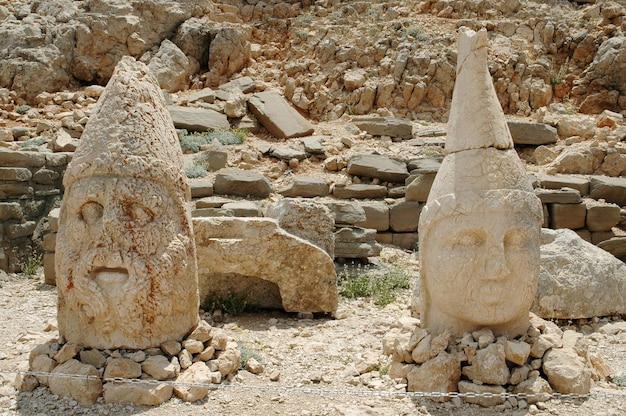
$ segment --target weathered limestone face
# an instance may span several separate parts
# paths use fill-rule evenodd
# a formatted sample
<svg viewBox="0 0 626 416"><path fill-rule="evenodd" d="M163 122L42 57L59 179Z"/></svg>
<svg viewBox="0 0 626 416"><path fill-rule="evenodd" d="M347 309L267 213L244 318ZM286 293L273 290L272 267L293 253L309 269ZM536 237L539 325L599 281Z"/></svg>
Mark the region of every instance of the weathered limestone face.
<svg viewBox="0 0 626 416"><path fill-rule="evenodd" d="M190 197L189 188L182 170L182 153L158 85L145 66L128 57L120 62L85 129L82 140L64 178L66 190L60 214L56 258L59 332L67 341L101 349L155 347L168 340L181 340L198 323L198 295L195 246L190 215L184 204Z"/></svg>
<svg viewBox="0 0 626 416"><path fill-rule="evenodd" d="M447 331L456 336L486 326L496 334L515 336L524 333L529 325L529 310L534 298L539 274L540 233L542 220L542 207L534 193L523 166L516 153L487 70L486 59L486 32L475 32L461 27L456 84L450 117L446 149L449 153L442 163L419 221L420 259L420 317L423 325L436 335Z"/></svg>

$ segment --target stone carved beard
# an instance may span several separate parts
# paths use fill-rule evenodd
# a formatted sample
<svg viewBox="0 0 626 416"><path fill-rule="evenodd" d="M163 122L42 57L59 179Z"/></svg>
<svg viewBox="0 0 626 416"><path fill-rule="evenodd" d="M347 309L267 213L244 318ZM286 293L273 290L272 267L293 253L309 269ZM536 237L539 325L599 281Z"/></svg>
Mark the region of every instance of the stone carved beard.
<svg viewBox="0 0 626 416"><path fill-rule="evenodd" d="M129 178L85 178L72 185L62 218L65 222L64 230L60 230L57 246L59 257L57 261L59 296L59 330L68 340L99 348L145 348L184 335L187 329L171 332L174 327L186 328L185 321L192 321L197 315L197 282L194 244L184 207L167 197L169 193L164 185L148 180Z"/></svg>

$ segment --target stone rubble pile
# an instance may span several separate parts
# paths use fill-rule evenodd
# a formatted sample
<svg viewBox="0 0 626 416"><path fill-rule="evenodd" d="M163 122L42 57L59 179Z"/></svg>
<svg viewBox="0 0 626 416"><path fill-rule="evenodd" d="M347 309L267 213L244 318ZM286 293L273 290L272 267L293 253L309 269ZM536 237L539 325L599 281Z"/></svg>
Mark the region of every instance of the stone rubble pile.
<svg viewBox="0 0 626 416"><path fill-rule="evenodd" d="M212 327L206 320L201 320L196 328L181 342L168 340L157 347L143 350L129 350L125 349L107 350L85 348L79 344L66 342L61 337L39 345L31 351L29 359L29 371L47 373L51 375L18 375L17 386L20 391L32 391L39 386L47 386L53 394L70 397L85 406L94 404L101 396L104 403L129 403L152 406L165 402L174 395L184 401L193 402L204 398L213 385L231 379L241 366L241 354L237 344L221 328Z"/></svg>
<svg viewBox="0 0 626 416"><path fill-rule="evenodd" d="M485 328L465 333L459 339L451 338L448 332L433 337L429 331L421 327L418 318L404 318L383 337L383 353L392 356L388 373L391 378L406 386L407 391L435 392L486 393L496 396L463 397L465 401L487 407L493 406L500 411L513 408L525 408L530 404L547 400L552 393L573 394L589 394L592 380L604 380L610 373L602 358L590 352L586 340L581 333L571 330L562 330L554 323L531 314L531 325L526 333L515 338L495 337L490 329ZM506 397L506 393L528 395L526 399Z"/></svg>

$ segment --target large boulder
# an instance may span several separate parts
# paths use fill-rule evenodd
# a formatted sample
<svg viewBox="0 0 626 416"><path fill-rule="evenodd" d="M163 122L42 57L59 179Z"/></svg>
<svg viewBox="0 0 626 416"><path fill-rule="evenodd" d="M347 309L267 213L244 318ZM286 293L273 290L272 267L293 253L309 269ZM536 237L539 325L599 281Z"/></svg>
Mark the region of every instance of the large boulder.
<svg viewBox="0 0 626 416"><path fill-rule="evenodd" d="M187 56L170 40L166 39L161 44L158 51L150 60L148 67L157 80L161 88L171 92L182 90L187 87L188 79L189 75L196 72L198 68L197 62L194 66Z"/></svg>
<svg viewBox="0 0 626 416"><path fill-rule="evenodd" d="M334 312L337 307L338 297L333 259L322 249L281 229L275 220L267 218L250 218L215 217L211 218L194 218L193 224L197 249L199 285L201 300L208 295L227 298L233 296L244 298L251 302L266 302L261 307L275 305L277 296L285 311L292 312ZM258 281L268 282L272 285L260 286Z"/></svg>
<svg viewBox="0 0 626 416"><path fill-rule="evenodd" d="M626 293L626 265L609 253L583 240L574 231L566 229L553 230L543 229L542 234L541 259L541 269L537 292L531 311L545 319L572 319L611 315L621 315L626 313L626 297L622 294Z"/></svg>

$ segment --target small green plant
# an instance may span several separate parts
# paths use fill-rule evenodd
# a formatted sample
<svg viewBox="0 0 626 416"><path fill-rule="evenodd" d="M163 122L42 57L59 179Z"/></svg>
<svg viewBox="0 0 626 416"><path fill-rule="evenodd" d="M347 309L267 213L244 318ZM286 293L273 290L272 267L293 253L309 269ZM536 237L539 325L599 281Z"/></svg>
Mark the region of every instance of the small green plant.
<svg viewBox="0 0 626 416"><path fill-rule="evenodd" d="M301 24L308 24L312 23L313 19L313 16L309 14L306 14L302 15L297 18L297 22Z"/></svg>
<svg viewBox="0 0 626 416"><path fill-rule="evenodd" d="M621 376L617 376L611 377L611 381L615 384L622 387L626 387L626 375L619 375Z"/></svg>
<svg viewBox="0 0 626 416"><path fill-rule="evenodd" d="M554 70L554 68L551 69L549 73L551 86L552 85L557 85L562 83L564 79L567 74L567 71L569 63L569 57L567 57L564 62L559 68L558 70Z"/></svg>
<svg viewBox="0 0 626 416"><path fill-rule="evenodd" d="M46 143L46 138L41 136L39 137L33 138L29 140L20 143L20 147L36 147L42 145Z"/></svg>
<svg viewBox="0 0 626 416"><path fill-rule="evenodd" d="M399 290L410 288L410 275L404 270L397 267L391 267L380 270L373 270L365 267L359 263L354 267L346 268L337 275L340 283L340 294L347 298L361 298L370 297L378 306L385 306L395 301Z"/></svg>
<svg viewBox="0 0 626 416"><path fill-rule="evenodd" d="M220 309L233 316L241 315L244 311L251 311L255 309L254 305L249 304L246 296L239 296L231 293L228 297L217 296L211 292L205 299L201 306L202 309L207 312L212 312L218 309Z"/></svg>
<svg viewBox="0 0 626 416"><path fill-rule="evenodd" d="M240 369L245 369L249 359L254 358L258 362L262 364L263 363L263 359L261 355L248 344L239 344L238 347L240 354L241 358L240 365Z"/></svg>
<svg viewBox="0 0 626 416"><path fill-rule="evenodd" d="M15 110L17 113L23 115L27 113L31 108L30 106L26 105L19 105Z"/></svg>
<svg viewBox="0 0 626 416"><path fill-rule="evenodd" d="M218 129L208 132L198 132L188 133L187 131L183 131L179 139L181 147L184 151L195 153L199 151L201 147L212 142L216 138L222 145L227 145L242 144L248 134L246 129L233 128L229 130L224 130Z"/></svg>
<svg viewBox="0 0 626 416"><path fill-rule="evenodd" d="M186 176L190 179L199 178L203 177L207 175L207 169L203 166L196 164L193 165L185 168L184 171Z"/></svg>
<svg viewBox="0 0 626 416"><path fill-rule="evenodd" d="M428 35L424 33L422 27L418 25L412 25L405 29L405 34L412 37L417 40L420 41L424 41L428 39Z"/></svg>
<svg viewBox="0 0 626 416"><path fill-rule="evenodd" d="M296 34L301 40L306 41L308 38L308 33L309 33L307 29L300 29L298 30L297 30Z"/></svg>
<svg viewBox="0 0 626 416"><path fill-rule="evenodd" d="M21 264L21 271L24 275L31 276L35 275L39 269L42 265L42 259L40 255L33 254L28 258L24 260Z"/></svg>

